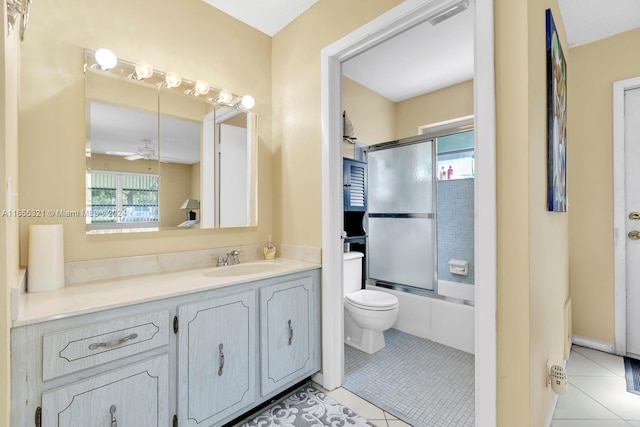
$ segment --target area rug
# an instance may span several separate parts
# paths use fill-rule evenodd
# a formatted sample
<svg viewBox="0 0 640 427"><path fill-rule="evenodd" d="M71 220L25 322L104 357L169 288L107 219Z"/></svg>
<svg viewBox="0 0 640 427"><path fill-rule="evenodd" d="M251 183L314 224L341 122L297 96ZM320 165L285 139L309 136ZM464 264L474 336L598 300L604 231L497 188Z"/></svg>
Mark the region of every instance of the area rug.
<svg viewBox="0 0 640 427"><path fill-rule="evenodd" d="M633 393L640 395L640 360L624 357L625 373L626 380L627 384L627 391Z"/></svg>
<svg viewBox="0 0 640 427"><path fill-rule="evenodd" d="M288 427L321 427L325 426L338 427L348 426L357 427L376 427L350 409L342 405L324 393L309 385L305 385L288 397L266 410L249 422L244 423L241 427L273 427L277 426Z"/></svg>

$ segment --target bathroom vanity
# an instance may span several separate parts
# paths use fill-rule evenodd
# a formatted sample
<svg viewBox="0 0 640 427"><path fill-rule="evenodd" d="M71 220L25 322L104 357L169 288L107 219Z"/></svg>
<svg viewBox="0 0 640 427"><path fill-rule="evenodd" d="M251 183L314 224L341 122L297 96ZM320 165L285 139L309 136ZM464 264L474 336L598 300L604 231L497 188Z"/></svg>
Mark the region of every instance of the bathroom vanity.
<svg viewBox="0 0 640 427"><path fill-rule="evenodd" d="M114 426L219 426L239 416L320 370L320 270L317 264L279 258L265 269L266 262L140 276L68 286L60 291L26 295L20 316L11 331L12 373L12 427L109 425Z"/></svg>

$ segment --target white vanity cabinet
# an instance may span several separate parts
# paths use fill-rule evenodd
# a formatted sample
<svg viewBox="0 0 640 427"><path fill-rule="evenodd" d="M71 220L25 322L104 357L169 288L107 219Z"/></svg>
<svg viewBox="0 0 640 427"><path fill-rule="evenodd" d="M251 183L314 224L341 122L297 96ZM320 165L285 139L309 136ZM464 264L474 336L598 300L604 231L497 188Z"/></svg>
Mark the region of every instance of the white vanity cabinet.
<svg viewBox="0 0 640 427"><path fill-rule="evenodd" d="M43 393L42 398L42 423L44 427L52 426L67 427L90 426L122 426L151 427L168 426L167 412L168 366L167 354L151 359L63 387Z"/></svg>
<svg viewBox="0 0 640 427"><path fill-rule="evenodd" d="M169 424L169 375L170 311L161 305L140 305L138 311L131 307L49 321L11 329L12 375L12 426L27 427L125 426L164 427Z"/></svg>
<svg viewBox="0 0 640 427"><path fill-rule="evenodd" d="M260 288L260 329L261 351L261 395L267 395L295 379L319 370L320 361L319 352L320 332L317 284L309 276Z"/></svg>
<svg viewBox="0 0 640 427"><path fill-rule="evenodd" d="M94 310L89 313L71 312L15 326L11 330L11 362L12 366L11 427L118 427L219 426L229 422L320 370L320 314L319 307L320 269L307 267L303 270L237 282L224 286L207 286L186 292L175 292L165 297L150 296L112 308ZM145 289L154 289L147 282L141 282Z"/></svg>
<svg viewBox="0 0 640 427"><path fill-rule="evenodd" d="M240 411L255 401L255 314L255 291L248 291L222 298L217 298L179 307L179 318L182 325L178 342L179 375L178 394L180 398L178 410L182 426L218 425L219 421L230 415Z"/></svg>

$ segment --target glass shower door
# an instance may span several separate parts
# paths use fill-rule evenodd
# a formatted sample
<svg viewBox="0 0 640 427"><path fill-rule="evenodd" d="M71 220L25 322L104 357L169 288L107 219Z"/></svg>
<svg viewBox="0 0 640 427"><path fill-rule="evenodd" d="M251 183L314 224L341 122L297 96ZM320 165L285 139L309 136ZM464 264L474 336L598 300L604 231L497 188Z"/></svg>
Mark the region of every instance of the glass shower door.
<svg viewBox="0 0 640 427"><path fill-rule="evenodd" d="M434 167L435 142L431 140L423 140L406 144L396 143L378 146L367 152L368 172L368 232L369 278L380 282L410 286L434 291L436 276L436 229L434 188L435 184Z"/></svg>

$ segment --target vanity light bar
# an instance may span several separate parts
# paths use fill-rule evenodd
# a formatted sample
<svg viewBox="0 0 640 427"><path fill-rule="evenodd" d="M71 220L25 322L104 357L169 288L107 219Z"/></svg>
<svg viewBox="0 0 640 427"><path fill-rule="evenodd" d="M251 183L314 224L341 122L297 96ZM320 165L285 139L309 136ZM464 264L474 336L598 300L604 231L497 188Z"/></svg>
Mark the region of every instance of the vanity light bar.
<svg viewBox="0 0 640 427"><path fill-rule="evenodd" d="M211 91L218 92L217 96L206 99L210 102L228 105L237 108L249 110L255 105L255 99L250 95L236 95L225 89L212 88L205 80L194 81L182 78L177 72L165 72L155 69L149 64L142 61L135 63L118 58L113 52L104 48L96 50L84 49L84 70L91 68L97 69L103 72L124 75L136 81L141 81L155 77L158 86L168 89L175 89L186 86L191 88L183 91L188 94L195 96L205 95ZM241 100L234 104L234 99Z"/></svg>

